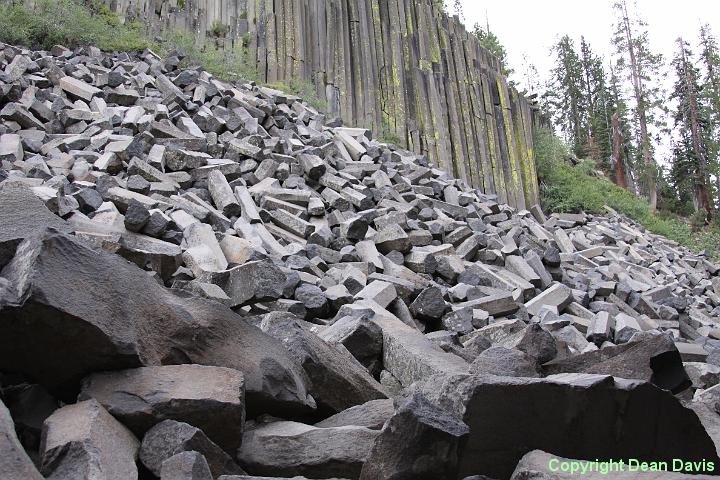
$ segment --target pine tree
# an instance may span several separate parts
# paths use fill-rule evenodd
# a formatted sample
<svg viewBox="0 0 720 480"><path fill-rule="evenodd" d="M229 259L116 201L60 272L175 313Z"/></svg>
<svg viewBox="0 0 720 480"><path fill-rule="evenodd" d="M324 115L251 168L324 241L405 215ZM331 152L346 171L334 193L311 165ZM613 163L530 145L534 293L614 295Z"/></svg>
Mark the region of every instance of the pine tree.
<svg viewBox="0 0 720 480"><path fill-rule="evenodd" d="M586 156L599 161L602 167L606 170L611 156L610 125L610 118L606 109L605 100L607 94L605 73L601 58L593 53L585 38L581 37L580 59L583 73L583 99L581 103L585 109L585 126L583 130L587 136L583 149Z"/></svg>
<svg viewBox="0 0 720 480"><path fill-rule="evenodd" d="M700 43L701 51L700 55L705 72L702 88L702 98L707 110L707 116L711 125L708 132L707 147L708 164L710 171L715 177L715 198L717 198L717 207L720 208L720 51L716 40L712 34L708 24L701 26L700 35Z"/></svg>
<svg viewBox="0 0 720 480"><path fill-rule="evenodd" d="M662 123L659 114L664 110L662 93L657 83L653 84L651 79L659 77L662 64L662 55L654 54L648 47L649 41L646 23L637 18L631 18L628 12L626 0L619 0L614 5L618 17L613 40L616 49L618 69L624 73L632 86L634 105L633 114L635 126L635 136L642 162L643 191L649 198L651 211L657 211L657 184L658 170L654 155L654 143L658 140L656 132L662 130Z"/></svg>
<svg viewBox="0 0 720 480"><path fill-rule="evenodd" d="M479 41L482 46L488 50L500 61L501 71L504 76L508 77L514 73L514 70L509 67L507 56L507 52L497 36L490 30L489 25L484 28L476 22L473 29L473 33Z"/></svg>
<svg viewBox="0 0 720 480"><path fill-rule="evenodd" d="M606 109L611 118L611 127L613 170L614 179L616 184L633 192L636 191L632 173L633 169L633 158L635 158L635 147L632 142L631 126L628 117L628 106L620 87L620 81L616 75L614 66L611 61L610 66L609 86L607 90Z"/></svg>
<svg viewBox="0 0 720 480"><path fill-rule="evenodd" d="M675 69L677 77L671 99L677 100L678 106L674 116L676 132L683 140L676 149L684 148L688 149L681 155L684 171L692 180L693 202L695 209L699 211L705 210L709 219L711 214L712 204L708 187L709 181L709 175L707 157L707 140L711 137L710 126L710 120L707 116L708 110L704 108L701 97L700 74L699 70L693 63L693 56L688 44L679 37L678 42L678 52L672 63Z"/></svg>
<svg viewBox="0 0 720 480"><path fill-rule="evenodd" d="M565 35L553 46L552 50L555 57L555 66L551 72L551 83L545 94L545 99L555 122L559 127L576 155L583 156L583 146L587 138L587 121L585 99L585 84L582 63L580 58L575 49L573 40L569 36Z"/></svg>

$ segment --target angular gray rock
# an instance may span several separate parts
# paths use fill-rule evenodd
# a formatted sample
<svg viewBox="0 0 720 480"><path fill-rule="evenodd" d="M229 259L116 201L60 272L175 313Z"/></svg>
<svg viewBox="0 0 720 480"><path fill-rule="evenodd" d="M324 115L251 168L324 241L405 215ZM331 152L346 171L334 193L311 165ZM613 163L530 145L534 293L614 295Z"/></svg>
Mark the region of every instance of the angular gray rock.
<svg viewBox="0 0 720 480"><path fill-rule="evenodd" d="M362 427L350 426L321 428L290 421L278 421L266 424L260 424L245 433L242 446L238 453L238 459L245 468L257 475L278 476L304 475L310 478L322 478L339 477L353 479L358 479L364 463L380 431Z"/></svg>
<svg viewBox="0 0 720 480"><path fill-rule="evenodd" d="M44 477L38 471L18 440L10 413L4 404L0 400L0 470L5 477L9 480L43 480Z"/></svg>
<svg viewBox="0 0 720 480"><path fill-rule="evenodd" d="M52 232L26 240L13 260L1 273L19 289L12 298L0 299L0 369L29 374L47 388L69 400L84 376L95 371L114 370L169 363L194 363L240 369L245 378L249 409L262 405L263 410L313 407L313 401L307 397L301 368L288 355L281 344L247 323L227 308L217 303L179 295L160 286L142 270L115 255L92 249L65 235Z"/></svg>
<svg viewBox="0 0 720 480"><path fill-rule="evenodd" d="M329 345L313 333L296 318L290 314L276 312L266 315L263 319L260 326L264 332L280 341L288 350L290 354L304 369L309 379L309 392L318 404L318 408L336 413L374 399L386 398L386 393L383 388L355 358L347 352Z"/></svg>
<svg viewBox="0 0 720 480"><path fill-rule="evenodd" d="M479 473L494 478L508 478L523 455L534 449L548 450L559 456L582 459L636 458L657 461L682 458L688 461L719 461L715 447L694 412L682 406L670 392L661 390L649 383L590 374L560 374L544 379L500 377L488 375L455 375L435 376L414 387L433 403L460 417L470 428L470 436L460 452L459 478Z"/></svg>
<svg viewBox="0 0 720 480"><path fill-rule="evenodd" d="M199 429L189 424L172 420L165 420L152 427L143 438L139 453L139 458L143 465L156 476L160 478L164 462L182 452L197 452L204 457L214 478L220 475L245 474L244 470L237 465L231 456L214 443Z"/></svg>
<svg viewBox="0 0 720 480"><path fill-rule="evenodd" d="M65 406L57 410L45 421L40 449L42 474L48 479L61 480L72 478L121 478L131 480L139 478L136 465L139 443L132 433L115 419L96 400L88 400L80 403Z"/></svg>
<svg viewBox="0 0 720 480"><path fill-rule="evenodd" d="M160 480L213 480L212 474L206 460L200 453L193 451L185 451L177 454L162 462Z"/></svg>
<svg viewBox="0 0 720 480"><path fill-rule="evenodd" d="M631 341L621 345L607 346L599 350L582 353L578 355L552 361L543 365L543 370L546 374L569 373L582 373L611 375L623 378L642 380L650 382L661 388L677 393L681 392L691 386L691 382L685 370L679 353L673 341L668 335L648 333L636 334Z"/></svg>
<svg viewBox="0 0 720 480"><path fill-rule="evenodd" d="M534 450L524 455L515 468L510 480L574 480L581 474L583 479L598 480L609 478L620 480L713 480L714 476L701 474L693 475L671 471L675 465L671 462L665 466L654 463L651 459L644 462L636 459L631 463L624 460L621 467L618 461L611 463L601 463L597 464L591 460L584 460L570 459L547 453L540 450ZM683 459L679 459L675 466L679 466ZM651 468L659 469L652 472ZM577 469L571 473L570 469Z"/></svg>
<svg viewBox="0 0 720 480"><path fill-rule="evenodd" d="M415 393L402 403L376 439L359 476L361 480L387 479L402 479L431 480L443 478L457 478L459 451L470 432L467 425L441 408L431 403L420 394Z"/></svg>
<svg viewBox="0 0 720 480"><path fill-rule="evenodd" d="M0 186L0 232L0 268L4 267L13 257L19 244L25 239L50 227L66 232L70 232L70 227L61 219L55 215L24 185L14 185L4 181Z"/></svg>
<svg viewBox="0 0 720 480"><path fill-rule="evenodd" d="M93 374L84 379L79 399L94 399L101 403L111 414L141 438L153 425L168 419L188 423L200 429L215 443L227 451L233 451L240 446L245 417L245 407L244 403L245 387L242 373L234 369L197 365L167 365Z"/></svg>
<svg viewBox="0 0 720 480"><path fill-rule="evenodd" d="M358 318L347 316L338 320L317 334L321 339L331 344L335 342L342 344L371 374L379 373L382 365L382 350L383 342L382 329L376 324L364 316Z"/></svg>
<svg viewBox="0 0 720 480"><path fill-rule="evenodd" d="M522 351L498 346L493 346L481 352L470 365L470 373L478 375L486 374L502 376L521 377L540 377L537 366L537 360Z"/></svg>
<svg viewBox="0 0 720 480"><path fill-rule="evenodd" d="M352 407L315 424L318 427L325 428L347 426L361 426L376 430L382 429L384 424L393 416L395 409L393 400L389 399L380 399L376 400L372 400L363 404Z"/></svg>

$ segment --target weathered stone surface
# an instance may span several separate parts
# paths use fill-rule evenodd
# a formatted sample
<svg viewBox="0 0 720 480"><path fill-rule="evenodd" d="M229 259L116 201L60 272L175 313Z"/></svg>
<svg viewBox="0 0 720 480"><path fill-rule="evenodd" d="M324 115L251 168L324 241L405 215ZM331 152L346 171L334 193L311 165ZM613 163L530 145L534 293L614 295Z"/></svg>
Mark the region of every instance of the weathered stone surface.
<svg viewBox="0 0 720 480"><path fill-rule="evenodd" d="M571 290L566 286L557 282L556 284L552 286L525 304L527 310L530 315L537 315L539 312L541 307L548 305L557 306L559 311L570 304L572 300Z"/></svg>
<svg viewBox="0 0 720 480"><path fill-rule="evenodd" d="M408 326L399 319L375 304L368 302L367 306L375 311L372 321L382 328L383 338L383 366L404 386L408 386L414 382L430 376L434 374L443 372L447 374L468 372L468 364L458 356L447 353L434 344L418 331Z"/></svg>
<svg viewBox="0 0 720 480"><path fill-rule="evenodd" d="M311 478L342 477L356 480L379 432L368 428L351 426L322 428L289 421L278 421L267 424L260 424L245 433L242 447L238 453L238 459L246 469L256 474L274 476L306 475Z"/></svg>
<svg viewBox="0 0 720 480"><path fill-rule="evenodd" d="M4 266L12 259L18 246L22 240L42 231L46 228L54 228L62 231L69 232L70 228L63 220L52 214L42 202L26 186L3 183L0 187L0 232L0 268Z"/></svg>
<svg viewBox="0 0 720 480"><path fill-rule="evenodd" d="M199 429L189 424L172 420L164 420L150 429L143 438L139 454L139 458L143 465L156 476L160 476L165 461L180 453L195 451L204 456L214 478L220 475L242 474L246 473L234 461L231 456L214 443Z"/></svg>
<svg viewBox="0 0 720 480"><path fill-rule="evenodd" d="M287 280L287 276L280 268L265 260L258 260L245 263L229 270L211 274L208 277L212 282L220 286L232 300L232 305L236 306L261 301L282 298L284 285Z"/></svg>
<svg viewBox="0 0 720 480"><path fill-rule="evenodd" d="M41 480L44 478L36 468L32 461L23 448L16 434L14 425L10 413L4 404L0 400L0 470L8 480Z"/></svg>
<svg viewBox="0 0 720 480"><path fill-rule="evenodd" d="M470 365L470 373L478 375L486 374L502 376L523 377L540 377L536 364L537 360L522 351L498 346L493 346L481 352Z"/></svg>
<svg viewBox="0 0 720 480"><path fill-rule="evenodd" d="M643 471L643 465L638 461L631 465L626 460L621 467L618 461L612 464L606 464L598 466L592 461L563 458L556 455L546 453L540 450L534 450L524 455L518 463L512 475L510 480L526 480L530 478L537 480L569 480L576 479L585 466L585 470L581 478L592 480L599 480L609 477L620 480L713 480L714 476L701 474L695 475L673 472L673 462L668 462L666 471L664 466L658 465L659 471L649 471L654 460L650 460L644 465L647 471ZM575 465L578 471L570 472L571 465ZM681 459L675 466L679 466L682 461Z"/></svg>
<svg viewBox="0 0 720 480"><path fill-rule="evenodd" d="M387 397L383 387L373 379L365 368L346 351L340 350L326 343L304 326L293 315L276 312L265 316L260 325L263 331L281 342L287 348L291 355L304 369L310 380L309 391L320 408L333 412L339 412L351 407L372 400Z"/></svg>
<svg viewBox="0 0 720 480"><path fill-rule="evenodd" d="M358 426L365 427L376 430L381 430L389 418L390 419L395 411L394 402L390 399L379 399L369 401L363 404L352 407L315 424L316 427L326 428L348 426Z"/></svg>
<svg viewBox="0 0 720 480"><path fill-rule="evenodd" d="M200 453L193 451L181 452L169 458L162 463L160 479L163 480L213 480L208 464L204 457Z"/></svg>
<svg viewBox="0 0 720 480"><path fill-rule="evenodd" d="M199 428L215 443L227 451L232 451L240 446L245 416L244 399L244 380L241 372L232 369L198 365L169 365L156 367L146 367L115 372L92 374L84 380L79 400L92 398L98 401L116 418L140 437L153 426L161 421L169 419L187 423Z"/></svg>
<svg viewBox="0 0 720 480"><path fill-rule="evenodd" d="M51 233L26 240L13 260L1 273L17 287L12 298L0 298L0 369L29 374L52 391L68 399L78 387L81 379L93 371L113 370L166 363L190 362L240 369L244 374L249 403L303 406L313 403L307 398L299 366L287 355L281 345L244 321L222 305L176 294L163 288L137 267L112 254L90 249L65 235ZM112 279L97 284L108 272L112 272Z"/></svg>
<svg viewBox="0 0 720 480"><path fill-rule="evenodd" d="M459 375L434 376L416 387L431 401L457 415L470 427L470 437L460 452L459 478L474 474L482 474L494 478L508 478L522 456L534 449L549 450L560 456L582 459L634 458L657 461L683 457L686 461L717 460L714 444L705 432L694 412L683 407L672 395L648 383L599 375L577 374L563 374L544 379ZM542 411L536 411L527 405L543 405Z"/></svg>
<svg viewBox="0 0 720 480"><path fill-rule="evenodd" d="M458 469L458 451L469 433L469 428L460 420L441 408L431 403L421 395L416 393L403 402L376 439L360 475L360 480L369 480L383 478L411 478L421 480L428 480L442 478L456 478Z"/></svg>
<svg viewBox="0 0 720 480"><path fill-rule="evenodd" d="M548 374L567 373L583 373L612 375L618 377L648 381L663 389L678 393L684 390L690 386L690 380L683 367L683 363L672 339L665 334L637 334L630 342L615 346L608 346L596 351L592 351L569 357L552 361L543 365L543 371Z"/></svg>
<svg viewBox="0 0 720 480"><path fill-rule="evenodd" d="M135 462L138 454L139 442L131 432L117 421L97 401L89 400L61 408L55 412L45 421L40 449L42 465L41 470L45 477L51 479L86 478L113 478L138 479L138 472Z"/></svg>
<svg viewBox="0 0 720 480"><path fill-rule="evenodd" d="M348 316L340 319L320 332L318 336L325 341L331 344L335 342L342 344L355 358L373 374L378 373L381 368L383 340L382 329L376 324L364 316L359 318Z"/></svg>

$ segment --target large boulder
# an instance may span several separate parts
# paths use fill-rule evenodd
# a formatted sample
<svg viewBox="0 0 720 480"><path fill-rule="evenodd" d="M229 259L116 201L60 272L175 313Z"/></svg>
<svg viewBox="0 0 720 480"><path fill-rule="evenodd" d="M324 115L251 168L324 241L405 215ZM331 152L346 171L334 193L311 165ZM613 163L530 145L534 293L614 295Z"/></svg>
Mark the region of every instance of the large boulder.
<svg viewBox="0 0 720 480"><path fill-rule="evenodd" d="M633 458L646 461L657 461L681 458L687 461L719 461L714 445L694 412L682 406L673 395L649 383L590 374L560 374L544 379L503 377L488 375L436 375L413 387L437 405L460 417L470 428L469 439L460 452L459 477L480 474L495 478L508 478L522 456L531 450L539 449L570 458L587 459Z"/></svg>
<svg viewBox="0 0 720 480"><path fill-rule="evenodd" d="M470 366L470 373L475 374L489 374L501 376L524 377L541 377L537 370L535 359L522 351L498 346L494 346L487 349L480 353Z"/></svg>
<svg viewBox="0 0 720 480"><path fill-rule="evenodd" d="M322 340L298 319L291 314L278 312L265 315L261 323L261 330L282 342L296 361L303 367L310 381L309 390L321 411L339 412L351 407L368 401L387 397L384 387L373 378L365 368L340 345L333 346Z"/></svg>
<svg viewBox="0 0 720 480"><path fill-rule="evenodd" d="M164 420L170 419L188 423L202 430L214 442L227 451L232 452L240 446L245 417L244 400L244 382L242 374L237 370L219 367L195 365L173 365L167 366L145 367L114 372L92 374L84 380L79 399L93 398L98 401L115 417L141 438L152 426Z"/></svg>
<svg viewBox="0 0 720 480"><path fill-rule="evenodd" d="M157 424L147 432L143 439L139 454L142 464L156 476L160 478L164 462L178 454L192 451L200 453L205 458L213 477L225 474L241 474L245 473L235 462L231 456L208 438L200 429L186 423L172 420L166 420Z"/></svg>
<svg viewBox="0 0 720 480"><path fill-rule="evenodd" d="M63 219L52 213L38 197L34 195L29 188L21 184L14 184L6 182L0 184L0 268L4 267L13 257L18 246L23 240L49 227L55 228L59 230L69 232L70 228Z"/></svg>
<svg viewBox="0 0 720 480"><path fill-rule="evenodd" d="M637 333L631 341L620 345L603 347L602 349L552 361L542 366L546 374L569 373L586 373L612 375L618 377L648 381L664 389L678 393L691 386L691 382L683 366L683 362L672 338L668 335L647 333Z"/></svg>
<svg viewBox="0 0 720 480"><path fill-rule="evenodd" d="M0 400L0 472L2 472L3 478L10 480L43 480L43 476L38 471L20 443L16 435L13 421L8 410Z"/></svg>
<svg viewBox="0 0 720 480"><path fill-rule="evenodd" d="M249 324L223 305L166 289L138 267L115 255L90 248L68 235L48 231L22 242L13 260L0 273L16 288L13 296L0 298L0 369L27 374L67 401L72 400L79 389L81 379L92 372L166 364L192 363L228 367L242 371L245 378L248 404L264 411L311 408L314 403L306 394L303 371L290 357L280 343Z"/></svg>
<svg viewBox="0 0 720 480"><path fill-rule="evenodd" d="M132 433L115 419L94 399L66 406L57 410L45 421L40 451L42 458L42 472L48 479L59 480L88 478L137 479L138 473L136 465L139 443Z"/></svg>
<svg viewBox="0 0 720 480"><path fill-rule="evenodd" d="M359 477L362 467L380 431L361 427L350 426L327 428L321 428L290 421L280 421L261 425L245 432L242 446L238 453L238 458L244 468L255 475L280 476L304 475L310 478L321 478L338 477L355 479Z"/></svg>
<svg viewBox="0 0 720 480"><path fill-rule="evenodd" d="M416 393L403 402L377 438L361 472L361 480L389 479L400 480L421 480L452 479L456 477L458 466L458 452L469 433L469 428L464 423L441 408L429 402L425 397Z"/></svg>
<svg viewBox="0 0 720 480"><path fill-rule="evenodd" d="M377 400L372 400L361 405L355 406L334 415L315 424L315 426L325 428L345 426L361 426L378 430L382 428L387 421L393 416L395 409L393 400L389 399L379 399Z"/></svg>
<svg viewBox="0 0 720 480"><path fill-rule="evenodd" d="M642 462L634 460L630 462L598 462L564 458L553 455L540 450L533 450L522 457L512 475L511 480L576 480L580 478L587 480L601 480L611 478L615 480L712 480L718 477L707 475L692 475L673 471L674 466L679 467L683 462L679 458L677 463L673 462L665 464L657 462Z"/></svg>
<svg viewBox="0 0 720 480"><path fill-rule="evenodd" d="M213 480L212 474L206 460L200 453L193 451L185 451L177 454L162 462L160 480Z"/></svg>

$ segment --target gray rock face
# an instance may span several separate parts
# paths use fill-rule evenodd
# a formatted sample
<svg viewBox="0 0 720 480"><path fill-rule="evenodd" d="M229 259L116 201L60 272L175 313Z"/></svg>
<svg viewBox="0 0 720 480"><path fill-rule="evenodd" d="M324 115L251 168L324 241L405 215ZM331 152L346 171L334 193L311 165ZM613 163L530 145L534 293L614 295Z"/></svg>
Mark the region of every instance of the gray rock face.
<svg viewBox="0 0 720 480"><path fill-rule="evenodd" d="M544 363L553 359L557 354L557 349L555 340L551 334L545 330L538 324L531 324L524 329L500 341L499 345L509 348L516 349L525 353L536 360L539 363Z"/></svg>
<svg viewBox="0 0 720 480"><path fill-rule="evenodd" d="M0 470L8 480L42 480L44 477L40 474L20 443L16 435L13 421L8 410L0 400Z"/></svg>
<svg viewBox="0 0 720 480"><path fill-rule="evenodd" d="M317 334L320 338L329 343L337 342L341 344L364 366L373 374L378 373L382 364L382 348L383 344L382 329L376 324L364 317L355 318L349 316L342 318Z"/></svg>
<svg viewBox="0 0 720 480"><path fill-rule="evenodd" d="M376 400L372 400L363 404L352 407L315 424L316 427L326 428L346 426L361 426L376 430L383 428L383 426L392 416L395 411L394 402L390 399L380 399Z"/></svg>
<svg viewBox="0 0 720 480"><path fill-rule="evenodd" d="M551 372L589 372L639 378L676 393L693 384L697 390L694 403L710 433L720 439L718 374L720 337L720 268L704 253L695 253L652 233L622 215L544 214L538 205L519 211L451 176L429 158L385 144L363 128L347 127L295 96L251 83L224 81L199 68L185 68L182 50L163 60L151 52L105 53L93 47L36 51L3 44L0 135L0 393L13 418L18 438L34 459L43 422L61 405L76 402L84 378L89 382L81 399L95 395L138 436L171 418L176 428L152 448L165 461L197 438L206 452L238 449L245 410L249 419L268 414L288 420L320 422L315 429L381 428L395 409L385 397L437 375L445 382L470 372L492 373L492 380L447 394L448 404L458 406L474 395L484 398L462 411L469 426L487 422L490 432L470 432L480 463L496 457L503 478L510 476L511 463L532 448L547 448L554 454L602 454L601 443L648 455L664 445L691 444L669 424L682 416L640 387L612 387L590 380L566 388L536 377ZM441 473L452 469L437 452L407 441L378 453L382 471L392 478L427 475L434 462ZM204 476L201 457L185 452L162 469L162 460L153 462L154 476ZM430 420L444 418L417 406L400 429L408 439L434 430ZM360 475L357 455L331 474L346 478ZM463 468L465 445L459 442L461 474L496 476L491 472ZM217 476L227 458L203 452ZM306 465L325 451L293 452ZM417 452L418 464L403 460L406 452ZM371 9L359 9L358 26ZM222 19L236 15L221 6ZM651 413L662 410L664 424Z"/></svg>
<svg viewBox="0 0 720 480"><path fill-rule="evenodd" d="M360 475L360 480L370 480L382 478L428 480L443 478L456 478L458 469L458 457L459 449L469 433L468 426L441 408L432 404L420 394L414 394L398 407L397 411L383 429L374 444Z"/></svg>
<svg viewBox="0 0 720 480"><path fill-rule="evenodd" d="M160 480L213 480L212 474L206 460L200 453L193 451L185 451L177 454L162 462Z"/></svg>
<svg viewBox="0 0 720 480"><path fill-rule="evenodd" d="M303 407L313 403L307 398L300 368L289 357L281 345L219 304L177 295L163 288L135 266L114 255L90 249L68 236L52 233L24 241L14 259L1 273L17 287L16 295L0 304L0 368L25 373L36 378L50 390L68 398L84 376L94 371L113 370L168 363L188 362L240 369L245 377L248 402L277 402L276 406ZM98 285L98 279L105 278L112 271L112 278Z"/></svg>
<svg viewBox="0 0 720 480"><path fill-rule="evenodd" d="M522 457L511 476L511 480L527 480L531 478L535 480L571 480L577 478L578 472L561 471L561 466L569 468L574 463L577 467L582 468L577 459L571 459L560 457L538 450L533 450ZM711 480L716 477L709 475L692 475L668 471L643 471L639 461L630 466L626 461L622 472L616 464L612 465L606 464L603 468L609 469L604 473L600 471L587 471L582 474L582 478L593 480L601 480L611 475L613 479L626 480ZM591 468L592 463L584 465L587 469ZM672 462L667 467L672 469ZM649 462L645 468L650 468Z"/></svg>
<svg viewBox="0 0 720 480"><path fill-rule="evenodd" d="M431 401L459 416L470 428L470 436L460 452L459 478L478 473L494 478L508 478L522 456L534 449L544 449L569 458L586 459L633 458L657 461L683 458L689 461L718 461L715 447L694 412L685 408L668 392L661 390L649 383L588 374L563 374L544 379L460 375L431 377L416 388ZM529 404L543 408L528 408Z"/></svg>
<svg viewBox="0 0 720 480"><path fill-rule="evenodd" d="M362 467L380 431L362 427L346 426L342 427L320 428L299 423L286 421L279 421L256 427L246 432L243 439L243 444L238 454L238 459L247 470L259 475L276 476L305 475L311 478L321 478L340 477L352 479L359 478Z"/></svg>
<svg viewBox="0 0 720 480"><path fill-rule="evenodd" d="M46 478L61 480L72 478L121 478L131 480L139 478L135 462L138 454L139 442L131 432L117 421L97 401L89 400L60 408L45 421L40 449L42 466L41 471Z"/></svg>
<svg viewBox="0 0 720 480"><path fill-rule="evenodd" d="M79 399L93 398L102 404L111 414L134 432L138 437L142 437L150 428L161 421L169 419L187 423L199 428L215 443L227 451L233 451L240 446L245 416L244 400L245 388L242 373L234 369L196 365L173 365L171 366L146 367L115 372L92 374L84 380Z"/></svg>
<svg viewBox="0 0 720 480"><path fill-rule="evenodd" d="M304 369L310 381L309 391L318 404L318 407L333 412L340 412L348 408L376 399L385 398L386 394L383 387L373 379L365 368L346 351L339 350L328 344L304 327L292 315L279 313L268 314L262 321L261 329L271 336L279 340L288 350L292 356Z"/></svg>
<svg viewBox="0 0 720 480"><path fill-rule="evenodd" d="M4 267L13 257L18 246L23 240L50 227L67 232L71 230L64 221L55 215L25 186L2 183L0 187L0 230L0 268Z"/></svg>
<svg viewBox="0 0 720 480"><path fill-rule="evenodd" d="M665 335L642 334L634 337L632 341L621 345L604 347L600 350L587 352L582 354L550 362L543 365L543 370L546 374L569 373L586 373L611 375L624 378L648 381L663 389L678 393L684 390L690 386L688 375L683 367L683 363L672 339Z"/></svg>
<svg viewBox="0 0 720 480"><path fill-rule="evenodd" d="M139 454L139 458L143 465L160 478L164 462L182 452L197 452L204 457L214 478L220 475L242 474L246 473L235 463L231 456L214 443L200 430L189 424L170 420L166 420L157 424L147 432L143 439Z"/></svg>
<svg viewBox="0 0 720 480"><path fill-rule="evenodd" d="M536 364L536 360L526 353L521 351L498 346L494 346L487 349L480 353L470 365L470 373L477 375L488 374L492 375L518 377L540 377Z"/></svg>

